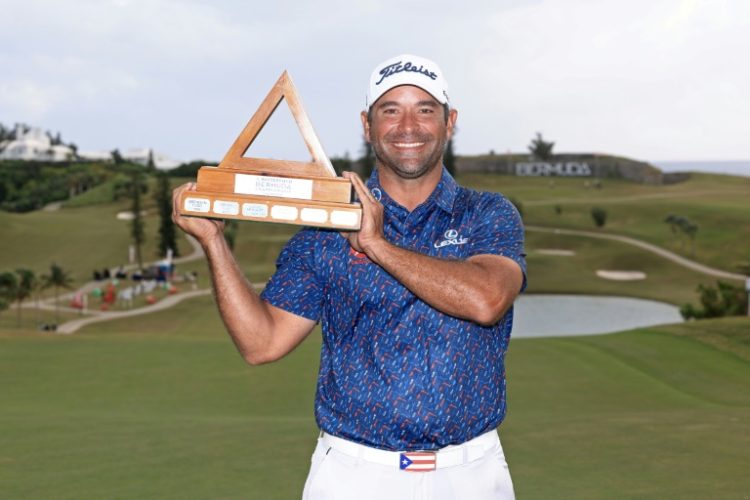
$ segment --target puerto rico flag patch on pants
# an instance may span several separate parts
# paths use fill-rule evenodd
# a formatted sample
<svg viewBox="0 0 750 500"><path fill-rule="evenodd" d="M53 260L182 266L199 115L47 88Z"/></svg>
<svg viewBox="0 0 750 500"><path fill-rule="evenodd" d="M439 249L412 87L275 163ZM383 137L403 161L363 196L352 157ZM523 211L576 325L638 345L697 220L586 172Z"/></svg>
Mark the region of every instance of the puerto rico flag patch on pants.
<svg viewBox="0 0 750 500"><path fill-rule="evenodd" d="M429 452L409 452L400 454L400 469L409 472L422 472L431 471L436 469L436 454Z"/></svg>

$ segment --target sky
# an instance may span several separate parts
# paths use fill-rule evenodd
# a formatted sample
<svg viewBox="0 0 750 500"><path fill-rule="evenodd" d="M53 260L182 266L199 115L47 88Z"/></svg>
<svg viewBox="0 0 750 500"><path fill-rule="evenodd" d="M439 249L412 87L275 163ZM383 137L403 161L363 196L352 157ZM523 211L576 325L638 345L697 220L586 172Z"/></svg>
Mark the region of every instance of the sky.
<svg viewBox="0 0 750 500"><path fill-rule="evenodd" d="M79 0L0 0L0 122L7 126L20 122L57 132L84 151L151 147L180 161L221 159L284 69L289 71L327 155L359 157L363 146L360 118L370 74L378 63L401 53L414 53L437 61L448 79L451 102L458 111L458 131L454 141L456 154L524 152L536 131L555 143L555 152L611 153L647 161L682 160L750 160L750 63L750 2L743 0L507 0L454 1L326 0L317 1ZM248 156L304 160L309 157L284 102L248 152Z"/></svg>

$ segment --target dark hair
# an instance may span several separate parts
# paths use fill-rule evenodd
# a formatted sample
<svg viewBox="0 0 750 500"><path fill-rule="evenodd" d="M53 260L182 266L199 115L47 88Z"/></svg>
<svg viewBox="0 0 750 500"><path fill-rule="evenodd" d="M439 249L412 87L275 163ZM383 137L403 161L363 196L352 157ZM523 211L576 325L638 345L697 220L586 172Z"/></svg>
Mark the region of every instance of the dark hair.
<svg viewBox="0 0 750 500"><path fill-rule="evenodd" d="M444 113L444 119L447 124L448 120L450 112L450 107L448 103L442 105ZM370 107L367 111L367 121L371 126L372 116L372 106L370 106Z"/></svg>

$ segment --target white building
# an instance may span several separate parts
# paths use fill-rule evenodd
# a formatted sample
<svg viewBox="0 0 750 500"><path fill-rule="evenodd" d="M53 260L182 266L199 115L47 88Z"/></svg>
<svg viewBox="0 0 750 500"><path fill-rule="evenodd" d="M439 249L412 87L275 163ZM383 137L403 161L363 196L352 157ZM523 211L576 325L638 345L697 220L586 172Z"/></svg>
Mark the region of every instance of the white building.
<svg viewBox="0 0 750 500"><path fill-rule="evenodd" d="M40 128L27 128L21 124L17 124L14 133L15 139L0 142L0 160L44 161L53 162L69 161L78 158L89 161L113 161L112 151L81 151L77 153L71 147L64 145L53 145L50 136ZM122 158L127 161L147 166L151 157L156 169L167 170L178 167L181 163L163 154L157 152L150 148L141 148L139 149L131 149L122 153Z"/></svg>
<svg viewBox="0 0 750 500"><path fill-rule="evenodd" d="M31 128L25 131L23 126L19 124L15 127L15 140L7 140L0 143L0 160L48 161L55 162L69 161L75 157L75 152L71 147L64 145L53 145L51 139L46 132L39 128Z"/></svg>
<svg viewBox="0 0 750 500"><path fill-rule="evenodd" d="M149 157L152 156L155 167L160 170L167 170L178 167L181 163L172 159L163 154L157 152L149 148L142 148L140 149L131 149L123 152L122 157L127 161L147 166L149 162Z"/></svg>
<svg viewBox="0 0 750 500"><path fill-rule="evenodd" d="M96 151L90 150L86 151L78 150L78 157L84 160L89 161L110 162L113 160L111 151L102 150Z"/></svg>
<svg viewBox="0 0 750 500"><path fill-rule="evenodd" d="M154 166L158 169L163 170L167 170L175 168L181 164L180 162L172 159L165 155L148 148L142 148L140 149L131 149L121 153L122 158L127 161L147 166L149 162L149 156L153 157ZM78 155L81 159L91 161L113 161L112 151L79 151Z"/></svg>

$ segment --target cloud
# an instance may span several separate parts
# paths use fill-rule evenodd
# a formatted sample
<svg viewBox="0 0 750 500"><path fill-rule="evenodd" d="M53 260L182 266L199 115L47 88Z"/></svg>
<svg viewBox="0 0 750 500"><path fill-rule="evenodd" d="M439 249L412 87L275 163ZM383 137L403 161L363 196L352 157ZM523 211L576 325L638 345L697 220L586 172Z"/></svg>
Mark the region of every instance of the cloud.
<svg viewBox="0 0 750 500"><path fill-rule="evenodd" d="M53 85L41 85L33 81L25 80L17 80L8 82L0 82L0 108L8 115L29 117L30 120L37 120L44 116L46 112L62 99L62 92Z"/></svg>
<svg viewBox="0 0 750 500"><path fill-rule="evenodd" d="M537 129L556 142L558 150L599 150L651 159L749 157L742 118L750 113L750 101L743 96L750 85L750 67L743 63L750 36L750 3L737 0L706 2L691 0L553 0L477 1L468 6L454 1L333 0L268 2L175 0L55 1L9 1L0 18L0 118L7 121L25 121L62 131L88 149L154 146L179 158L220 157L283 69L290 69L325 149L331 154L358 153L362 138L357 115L363 104L367 77L376 62L407 51L436 59L448 76L453 101L459 110L458 154L524 149ZM269 146L284 148L283 132Z"/></svg>
<svg viewBox="0 0 750 500"><path fill-rule="evenodd" d="M499 151L526 143L536 129L557 140L558 148L569 151L598 149L621 154L635 154L647 158L674 158L683 155L749 155L740 141L741 123L726 116L732 105L739 115L750 113L749 100L735 101L737 84L749 82L750 68L726 63L741 54L739 47L748 45L747 16L741 16L738 10L749 11L738 2L716 3L672 0L652 2L580 1L549 1L525 5L490 17L490 27L476 56L474 70L469 81L459 81L461 93L474 92L487 100L481 115L495 114L500 125L495 132ZM715 137L710 141L714 151L700 147L709 123ZM464 120L480 131L482 117L470 111ZM480 139L466 146L479 149L493 139L479 132Z"/></svg>

